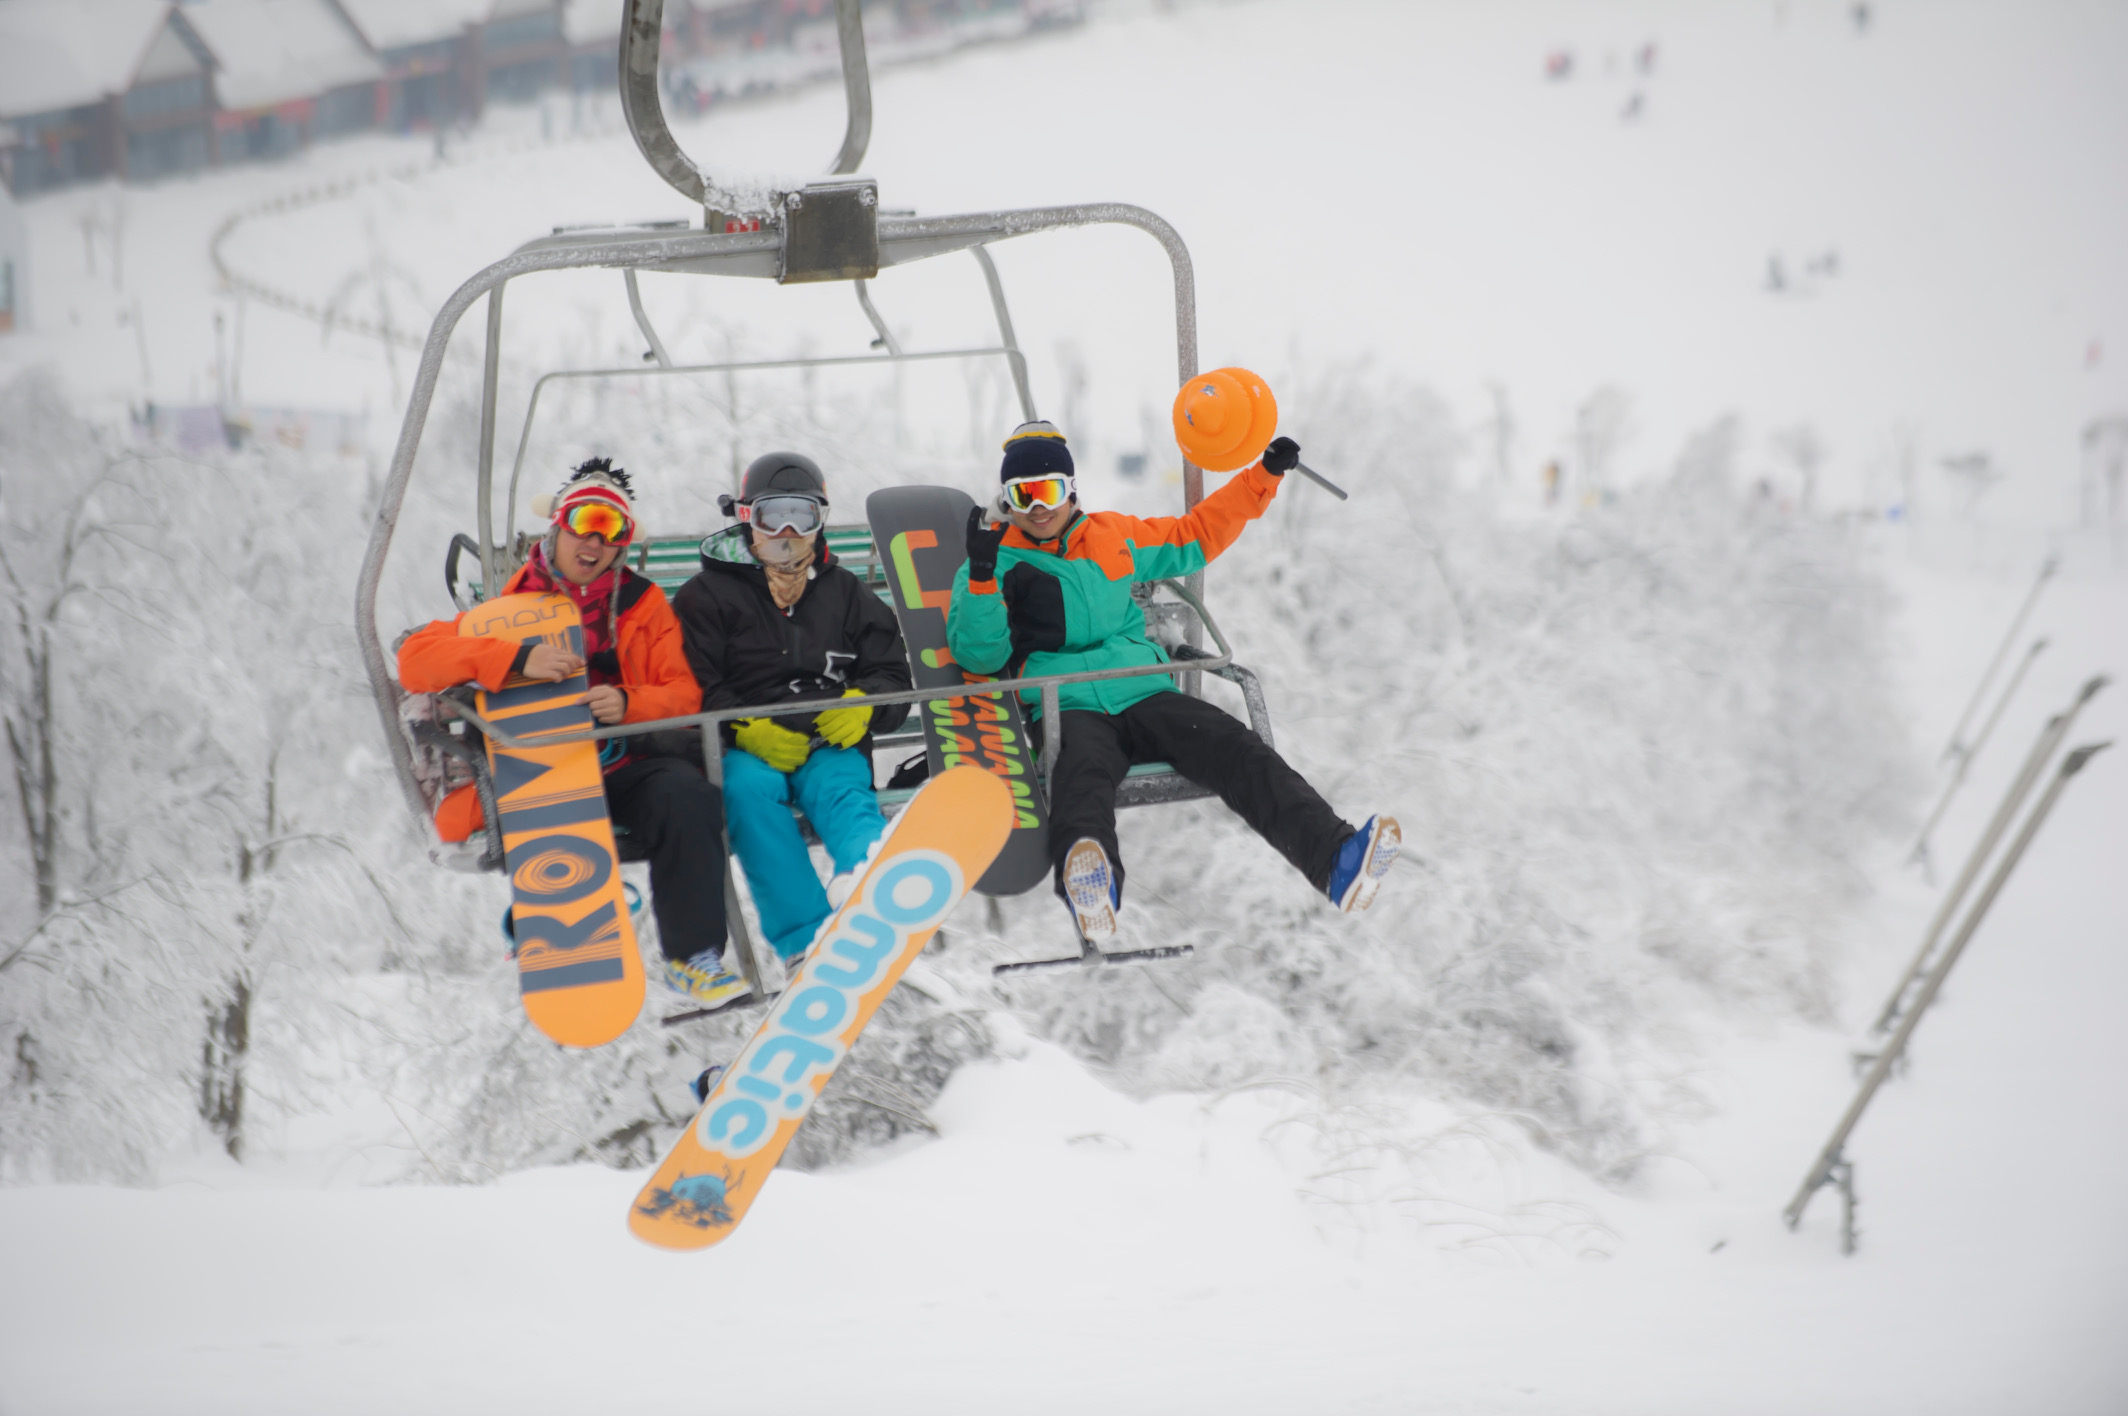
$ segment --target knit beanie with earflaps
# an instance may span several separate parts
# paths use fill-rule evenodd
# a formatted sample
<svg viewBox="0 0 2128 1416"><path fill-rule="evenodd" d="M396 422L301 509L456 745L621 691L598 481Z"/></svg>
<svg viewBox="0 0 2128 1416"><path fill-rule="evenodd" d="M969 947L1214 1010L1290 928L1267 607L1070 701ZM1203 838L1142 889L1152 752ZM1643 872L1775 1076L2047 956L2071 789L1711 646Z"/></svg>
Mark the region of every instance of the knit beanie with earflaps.
<svg viewBox="0 0 2128 1416"><path fill-rule="evenodd" d="M540 544L546 569L557 581L562 578L555 568L558 551L558 531L565 514L574 506L590 501L602 501L616 508L628 521L630 531L627 545L640 528L632 502L632 482L626 469L613 466L610 458L598 457L586 460L575 469L555 493L535 495L529 504L534 514L548 519L548 528ZM606 599L609 643L617 625L618 595L609 592ZM610 571L613 591L619 588L624 557L617 557Z"/></svg>
<svg viewBox="0 0 2128 1416"><path fill-rule="evenodd" d="M591 458L579 465L554 494L533 496L529 505L533 513L548 520L550 552L553 540L553 530L571 507L587 501L603 501L613 506L628 519L632 532L637 522L632 503L632 481L625 469L612 466L610 458Z"/></svg>

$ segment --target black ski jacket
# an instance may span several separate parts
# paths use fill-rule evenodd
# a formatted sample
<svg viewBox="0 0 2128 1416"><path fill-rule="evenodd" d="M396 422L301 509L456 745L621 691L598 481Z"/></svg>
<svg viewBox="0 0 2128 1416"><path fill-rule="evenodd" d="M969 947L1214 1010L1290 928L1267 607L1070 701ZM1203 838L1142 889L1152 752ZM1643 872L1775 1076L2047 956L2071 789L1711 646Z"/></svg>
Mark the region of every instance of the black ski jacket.
<svg viewBox="0 0 2128 1416"><path fill-rule="evenodd" d="M851 687L874 693L906 690L913 685L895 613L829 552L824 534L816 539L814 573L800 599L786 613L775 606L765 574L748 549L743 525L708 536L702 544L702 570L678 590L672 604L682 627L686 657L703 692L702 711L759 704L818 702L820 707L775 717L784 727L811 735L816 713ZM875 708L870 725L876 732L892 732L909 716L907 704Z"/></svg>

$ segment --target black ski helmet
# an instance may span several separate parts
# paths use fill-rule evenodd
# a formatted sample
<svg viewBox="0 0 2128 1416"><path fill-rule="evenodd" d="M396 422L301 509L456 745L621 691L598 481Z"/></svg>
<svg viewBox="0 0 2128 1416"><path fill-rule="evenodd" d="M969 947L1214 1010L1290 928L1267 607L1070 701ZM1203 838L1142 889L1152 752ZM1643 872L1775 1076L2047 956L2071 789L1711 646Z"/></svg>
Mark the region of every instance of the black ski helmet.
<svg viewBox="0 0 2128 1416"><path fill-rule="evenodd" d="M742 477L740 491L736 498L726 495L718 497L720 510L727 516L734 516L736 504L752 502L760 496L771 494L810 496L827 506L828 500L824 477L818 465L810 458L798 453L777 451L760 455L749 464Z"/></svg>

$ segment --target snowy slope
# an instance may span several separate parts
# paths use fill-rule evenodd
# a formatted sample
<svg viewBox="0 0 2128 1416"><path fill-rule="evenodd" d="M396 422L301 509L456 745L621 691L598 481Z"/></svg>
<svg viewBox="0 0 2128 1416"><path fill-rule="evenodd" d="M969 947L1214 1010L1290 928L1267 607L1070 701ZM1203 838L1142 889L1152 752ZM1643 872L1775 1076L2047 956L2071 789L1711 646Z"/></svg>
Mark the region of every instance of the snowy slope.
<svg viewBox="0 0 2128 1416"><path fill-rule="evenodd" d="M582 1167L524 1172L478 1188L421 1184L430 1120L371 1094L289 1126L248 1165L174 1156L152 1190L42 1186L0 1192L0 1411L599 1410L654 1401L765 1409L1695 1412L2110 1412L2128 1408L2128 1366L2111 1343L2128 1289L2127 1141L2115 1121L2128 1041L2113 1019L2128 988L2127 759L2106 755L2073 787L1856 1138L1864 1250L1839 1257L1829 1194L1792 1236L1777 1215L1852 1090L1846 1033L1747 1012L1675 1020L1715 1040L1696 1065L1721 1107L1626 1192L1605 1189L1501 1124L1425 1099L1264 1090L1128 1101L1061 1052L1003 1029L999 1059L965 1069L931 1110L940 1138L826 1174L783 1173L733 1241L695 1257L644 1251L621 1224L641 1174ZM1808 418L1832 443L1827 500L1881 506L1898 495L1895 429L1917 430L1923 524L1870 531L1876 561L1903 594L1901 676L1917 750L1933 755L2030 576L2039 538L2073 504L2075 435L2086 416L2128 405L2128 197L2097 175L2123 122L2120 7L1879 6L1861 38L1841 5L1463 7L1319 3L1115 7L1082 33L878 76L881 127L870 165L895 200L933 211L1099 197L1140 201L1174 218L1196 251L1208 357L1308 375L1351 353L1441 387L1486 466L1490 380L1510 394L1515 486L1574 447L1575 411L1605 383L1631 394L1639 427L1614 473L1663 469L1686 432L1733 408L1748 414L1752 463L1785 476L1763 432ZM332 174L423 160L421 145L372 141L152 190L63 194L29 204L45 330L0 357L54 359L86 400L210 399L215 309L205 242L227 213ZM559 221L681 214L615 135L546 147L534 115L502 115L470 144L476 161L240 227L228 254L261 279L412 320L479 264ZM1139 236L1085 236L1092 272L1068 264L1065 238L1000 251L1045 407L1073 407L1102 453L1132 449L1169 384L1159 263ZM1938 837L1945 860L1974 835L2038 722L2094 670L2128 671L2128 588L2082 543L2029 630L2053 640ZM364 408L386 442L411 357L251 306L241 392L255 403ZM645 291L688 348L860 347L867 333L845 291L742 291L718 306L652 278ZM1839 1019L1854 1031L1901 966L1936 898L1917 875L1870 860L1876 900L1844 930ZM817 95L723 114L683 138L763 167L807 164L833 144L833 99ZM1433 1132L1416 1193L1337 1188L1323 1155L1370 1102ZM635 358L610 275L522 309L532 357ZM883 279L875 293L906 338L979 337L984 310L966 272ZM1956 524L1935 457L1985 445L2013 472L1975 525ZM1791 265L1836 245L1842 273L1795 297L1760 289L1770 253ZM2124 736L2128 703L2117 686L2086 712L2075 741ZM1581 69L1570 85L1541 82L1544 52L1572 45ZM403 570L411 606L435 599L426 548ZM122 211L125 272L115 289L107 237Z"/></svg>

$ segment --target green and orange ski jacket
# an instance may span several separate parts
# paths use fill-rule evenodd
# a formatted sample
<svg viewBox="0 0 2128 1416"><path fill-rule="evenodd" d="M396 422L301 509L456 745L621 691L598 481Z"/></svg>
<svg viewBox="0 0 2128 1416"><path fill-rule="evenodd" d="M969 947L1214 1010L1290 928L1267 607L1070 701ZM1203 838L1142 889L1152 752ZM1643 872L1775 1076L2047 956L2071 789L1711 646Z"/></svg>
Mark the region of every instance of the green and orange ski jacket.
<svg viewBox="0 0 2128 1416"><path fill-rule="evenodd" d="M948 645L957 663L971 672L1012 677L1067 673L1170 662L1166 650L1149 639L1143 612L1130 593L1133 583L1185 576L1202 569L1235 541L1248 522L1260 517L1277 493L1281 479L1254 463L1182 517L1139 518L1112 511L1081 513L1053 540L1036 543L1015 526L1004 533L994 580L971 582L965 563L955 576L948 616ZM1172 676L1153 674L1065 685L1060 690L1060 709L1119 713L1159 692L1175 690ZM1039 691L1023 692L1031 717L1039 713Z"/></svg>

